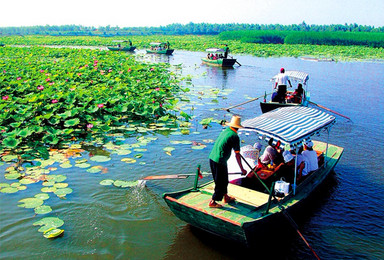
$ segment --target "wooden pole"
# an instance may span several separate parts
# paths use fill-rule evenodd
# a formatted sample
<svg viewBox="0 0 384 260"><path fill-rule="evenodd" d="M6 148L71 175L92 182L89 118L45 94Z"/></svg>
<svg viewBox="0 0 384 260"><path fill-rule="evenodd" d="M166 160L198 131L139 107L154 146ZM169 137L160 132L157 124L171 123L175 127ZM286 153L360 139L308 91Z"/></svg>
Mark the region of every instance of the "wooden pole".
<svg viewBox="0 0 384 260"><path fill-rule="evenodd" d="M347 120L353 121L348 117L335 111L323 106L313 102L309 101L307 102L311 104L312 104L328 111L335 114L343 117L349 119Z"/></svg>

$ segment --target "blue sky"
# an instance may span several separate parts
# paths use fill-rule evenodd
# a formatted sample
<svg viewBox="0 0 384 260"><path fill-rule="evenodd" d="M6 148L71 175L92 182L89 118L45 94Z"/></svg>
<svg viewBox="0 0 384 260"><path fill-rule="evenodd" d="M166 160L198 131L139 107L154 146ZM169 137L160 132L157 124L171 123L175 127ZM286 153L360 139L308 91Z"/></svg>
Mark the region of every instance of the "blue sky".
<svg viewBox="0 0 384 260"><path fill-rule="evenodd" d="M360 25L369 25L377 27L384 26L384 0L294 0L192 0L188 1L178 0L114 0L110 1L104 0L17 0L1 0L0 9L0 27L11 26L56 25L66 25L70 24L99 27L108 25L121 27L142 26L156 26L177 23L185 24L190 22L197 23L241 23L264 24L298 24L304 21L308 24L335 24L356 23Z"/></svg>

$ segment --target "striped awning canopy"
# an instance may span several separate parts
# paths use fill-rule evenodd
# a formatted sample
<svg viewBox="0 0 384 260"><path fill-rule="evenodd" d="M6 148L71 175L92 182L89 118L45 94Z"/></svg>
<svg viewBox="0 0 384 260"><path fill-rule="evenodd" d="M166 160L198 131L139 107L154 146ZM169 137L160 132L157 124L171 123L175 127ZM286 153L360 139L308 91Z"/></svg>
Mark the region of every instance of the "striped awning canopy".
<svg viewBox="0 0 384 260"><path fill-rule="evenodd" d="M308 80L309 80L309 75L307 73L299 71L285 71L285 73L289 78L291 80L297 81L302 83L302 84L306 85ZM271 80L271 81L275 81L278 75L275 75Z"/></svg>
<svg viewBox="0 0 384 260"><path fill-rule="evenodd" d="M260 136L264 136L267 138L274 138L274 140L280 140L284 144L288 144L292 146L301 145L301 141L309 139L312 136L329 127L335 123L335 117L317 109L301 106L295 106L293 107L283 107L261 115L255 118L246 120L241 123L244 127L244 128L239 129L245 131L256 131Z"/></svg>

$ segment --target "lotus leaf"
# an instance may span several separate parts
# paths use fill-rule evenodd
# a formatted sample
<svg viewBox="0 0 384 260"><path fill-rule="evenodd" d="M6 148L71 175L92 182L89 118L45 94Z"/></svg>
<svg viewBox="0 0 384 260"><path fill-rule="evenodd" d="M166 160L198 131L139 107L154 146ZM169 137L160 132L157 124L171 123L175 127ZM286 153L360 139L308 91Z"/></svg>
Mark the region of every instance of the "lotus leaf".
<svg viewBox="0 0 384 260"><path fill-rule="evenodd" d="M75 167L83 168L87 168L91 167L91 164L87 163L82 163L78 164L75 164Z"/></svg>
<svg viewBox="0 0 384 260"><path fill-rule="evenodd" d="M101 168L98 166L94 166L90 168L87 170L87 172L92 173L97 173L101 172Z"/></svg>
<svg viewBox="0 0 384 260"><path fill-rule="evenodd" d="M135 159L131 158L124 158L120 160L127 163L134 163L137 161Z"/></svg>
<svg viewBox="0 0 384 260"><path fill-rule="evenodd" d="M100 162L106 162L111 160L111 158L106 156L98 155L94 156L90 158L91 161Z"/></svg>
<svg viewBox="0 0 384 260"><path fill-rule="evenodd" d="M66 163L60 164L61 169L62 168L66 168L65 169L67 168L71 168L72 166L72 164L68 162L64 162Z"/></svg>
<svg viewBox="0 0 384 260"><path fill-rule="evenodd" d="M28 188L26 186L22 185L17 187L16 188L21 191L21 190L25 190Z"/></svg>
<svg viewBox="0 0 384 260"><path fill-rule="evenodd" d="M192 149L196 150L200 150L205 148L207 146L205 145L194 145L193 144Z"/></svg>
<svg viewBox="0 0 384 260"><path fill-rule="evenodd" d="M65 188L68 186L68 183L55 183L54 186L55 187L58 189Z"/></svg>
<svg viewBox="0 0 384 260"><path fill-rule="evenodd" d="M144 148L135 148L134 151L139 152L145 152L148 150Z"/></svg>
<svg viewBox="0 0 384 260"><path fill-rule="evenodd" d="M47 230L45 230L43 235L44 237L49 239L50 238L55 238L62 235L64 232L64 230L62 229L51 228Z"/></svg>
<svg viewBox="0 0 384 260"><path fill-rule="evenodd" d="M22 184L19 183L13 183L9 186L17 188L18 187Z"/></svg>
<svg viewBox="0 0 384 260"><path fill-rule="evenodd" d="M41 184L44 186L54 186L55 182L53 181L45 181Z"/></svg>
<svg viewBox="0 0 384 260"><path fill-rule="evenodd" d="M133 156L135 157L133 158L138 158L136 159L142 158L143 154L137 154Z"/></svg>
<svg viewBox="0 0 384 260"><path fill-rule="evenodd" d="M0 192L5 193L15 193L19 191L17 188L11 187L8 187L0 189Z"/></svg>
<svg viewBox="0 0 384 260"><path fill-rule="evenodd" d="M110 179L106 179L104 180L103 180L98 184L106 186L108 185L112 185L114 182L114 180Z"/></svg>
<svg viewBox="0 0 384 260"><path fill-rule="evenodd" d="M116 154L121 155L127 155L131 153L133 151L129 150L126 150L122 149L124 150L119 150L115 151Z"/></svg>
<svg viewBox="0 0 384 260"><path fill-rule="evenodd" d="M73 119L72 119L65 121L64 126L66 127L70 127L78 125L80 122L81 121L77 118Z"/></svg>
<svg viewBox="0 0 384 260"><path fill-rule="evenodd" d="M61 227L64 223L64 221L57 217L46 217L32 224L35 226L43 226L37 231L42 232L44 232L52 228L56 228Z"/></svg>
<svg viewBox="0 0 384 260"><path fill-rule="evenodd" d="M18 203L22 203L18 205L18 207L29 208L35 208L41 206L44 202L43 200L36 198L26 198L18 201L20 202Z"/></svg>
<svg viewBox="0 0 384 260"><path fill-rule="evenodd" d="M171 152L175 150L175 148L173 147L168 146L168 147L163 148L163 150L167 152Z"/></svg>
<svg viewBox="0 0 384 260"><path fill-rule="evenodd" d="M66 180L68 178L64 175L49 175L45 177L47 178L46 179L49 181L58 182L62 182Z"/></svg>
<svg viewBox="0 0 384 260"><path fill-rule="evenodd" d="M43 200L47 200L49 197L49 195L45 193L40 193L38 194L37 194L33 197Z"/></svg>
<svg viewBox="0 0 384 260"><path fill-rule="evenodd" d="M124 188L137 186L139 182L137 181L129 181L115 180L113 184L114 186Z"/></svg>
<svg viewBox="0 0 384 260"><path fill-rule="evenodd" d="M10 180L14 180L20 178L22 175L20 173L16 172L11 172L13 173L9 173L4 175L5 179Z"/></svg>
<svg viewBox="0 0 384 260"><path fill-rule="evenodd" d="M86 163L88 160L86 159L78 159L80 160L76 160L75 163L78 164Z"/></svg>
<svg viewBox="0 0 384 260"><path fill-rule="evenodd" d="M74 191L70 188L59 188L61 189L56 189L58 190L54 191L54 195L55 194L58 196L67 196L65 195L70 194Z"/></svg>
<svg viewBox="0 0 384 260"><path fill-rule="evenodd" d="M55 187L45 187L41 189L42 192L46 192L46 193L50 192L54 192L58 189Z"/></svg>
<svg viewBox="0 0 384 260"><path fill-rule="evenodd" d="M46 205L41 205L43 206L39 206L34 208L35 214L46 214L52 211L52 208L51 207Z"/></svg>
<svg viewBox="0 0 384 260"><path fill-rule="evenodd" d="M12 137L8 137L3 140L3 145L6 147L11 149L15 148L19 145L20 141L20 140L17 139Z"/></svg>
<svg viewBox="0 0 384 260"><path fill-rule="evenodd" d="M10 184L6 183L0 183L0 189L3 188L11 187L10 186Z"/></svg>
<svg viewBox="0 0 384 260"><path fill-rule="evenodd" d="M20 182L18 183L22 184L27 185L29 184L38 182L39 181L34 179L28 178L24 178L18 181Z"/></svg>

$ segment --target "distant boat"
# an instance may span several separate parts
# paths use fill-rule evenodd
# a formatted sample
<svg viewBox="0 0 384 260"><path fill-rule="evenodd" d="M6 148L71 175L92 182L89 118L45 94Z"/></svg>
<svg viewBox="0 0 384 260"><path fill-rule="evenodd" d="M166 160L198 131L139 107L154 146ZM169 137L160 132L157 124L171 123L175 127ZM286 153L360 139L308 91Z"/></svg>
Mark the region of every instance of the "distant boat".
<svg viewBox="0 0 384 260"><path fill-rule="evenodd" d="M0 43L0 47L4 47L5 45L6 44Z"/></svg>
<svg viewBox="0 0 384 260"><path fill-rule="evenodd" d="M216 48L212 48L206 49L207 55L206 57L202 58L202 62L209 65L221 67L231 67L238 61L232 57L228 57L229 48L227 47L226 49Z"/></svg>
<svg viewBox="0 0 384 260"><path fill-rule="evenodd" d="M150 48L146 50L147 53L156 54L162 54L171 55L174 51L174 49L170 49L170 45L169 42L151 42L150 44Z"/></svg>
<svg viewBox="0 0 384 260"><path fill-rule="evenodd" d="M263 114L264 113L265 113L280 107L305 106L307 106L308 100L309 99L308 86L309 75L307 73L299 71L286 71L285 73L289 78L292 84L295 83L301 83L303 87L304 91L304 92L301 98L298 102L294 103L290 103L288 97L294 92L290 91L287 91L287 94L285 98L284 102L280 103L281 102L274 102L271 100L269 101L265 100L264 102L260 102L260 106ZM275 85L275 81L277 76L276 74L271 80L273 82L273 86Z"/></svg>
<svg viewBox="0 0 384 260"><path fill-rule="evenodd" d="M108 49L112 51L120 51L131 52L135 50L136 48L136 46L132 46L132 42L129 40L115 40L112 42L116 42L118 44L115 46L107 46ZM126 44L128 41L129 45Z"/></svg>
<svg viewBox="0 0 384 260"><path fill-rule="evenodd" d="M268 170L256 171L259 178L265 182L261 189L253 189L232 183L228 184L228 195L236 198L236 202L222 204L223 208L210 208L208 204L214 191L215 183L212 181L199 186L197 176L193 188L163 194L163 198L173 213L182 220L198 228L227 239L250 245L270 227L278 222L281 223L281 218L294 209L298 209L306 199L310 200L310 194L322 183L337 164L343 153L343 148L325 142L313 141L315 150L319 158L319 169L310 173L303 179L296 181L296 169L292 175L293 183L281 182L284 192L279 192L280 200L273 199L274 193L274 184L267 186L266 179L274 174L273 168ZM331 127L335 122L335 117L317 109L305 107L289 107L275 110L252 119L245 120L242 124L245 128L238 130L256 132L255 139L264 138L280 141L282 146L289 146L297 152L302 145L303 140L307 140L327 130L328 134ZM257 183L257 179L252 179Z"/></svg>
<svg viewBox="0 0 384 260"><path fill-rule="evenodd" d="M301 57L300 58L300 59L305 60L317 62L331 62L336 61L332 58L320 57L319 58L307 56L303 56Z"/></svg>

